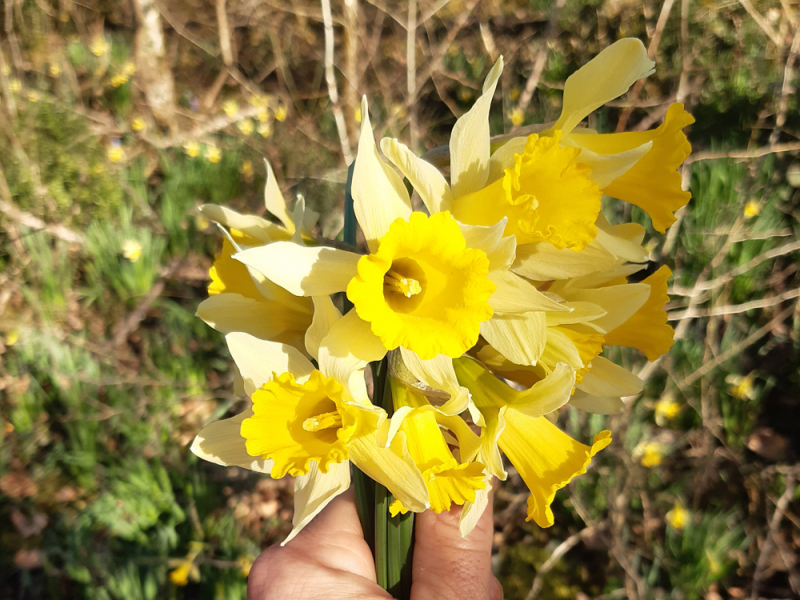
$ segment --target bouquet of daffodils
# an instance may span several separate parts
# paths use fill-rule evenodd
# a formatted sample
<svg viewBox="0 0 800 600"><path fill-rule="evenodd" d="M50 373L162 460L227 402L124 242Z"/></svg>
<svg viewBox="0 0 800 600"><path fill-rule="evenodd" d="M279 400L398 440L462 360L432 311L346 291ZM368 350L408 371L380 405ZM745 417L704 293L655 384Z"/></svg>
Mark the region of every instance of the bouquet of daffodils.
<svg viewBox="0 0 800 600"><path fill-rule="evenodd" d="M276 477L295 476L295 510L290 540L335 497L351 486L351 463L364 530L375 552L379 581L389 590L405 577L412 513L461 506L461 534L468 535L488 503L490 489L507 477L502 455L515 467L530 491L526 514L542 528L554 524L551 504L557 491L587 470L593 456L611 443L611 432L603 431L586 444L565 434L556 424L559 411L567 404L589 413L612 414L623 410L623 398L639 394L643 381L600 355L606 346L636 347L651 361L669 350L674 337L664 309L670 271L665 265L637 284L626 279L646 266L642 226L632 223L612 225L600 213L603 195L642 207L661 234L675 221L674 212L689 202L678 169L691 150L682 129L694 121L680 103L671 105L661 126L651 131L602 134L580 126L585 117L655 70L641 41L626 38L609 47L566 80L561 117L528 135L492 142L489 130L489 109L503 66L502 58L493 67L474 106L454 124L446 159L427 163L395 139L383 139L377 149L364 98L360 139L347 190L344 244L321 245L310 233L318 217L299 200L290 213L268 164L266 208L280 223L210 205L201 210L225 231L222 249L211 271L210 297L199 306L198 316L224 334L237 368L237 388L251 399L244 413L206 426L193 442L192 452L214 463L244 467ZM426 212L414 211L401 173L425 204ZM387 560L387 535L398 535L401 552ZM356 248L355 220L365 239L365 248ZM449 162L449 179L438 169Z"/></svg>

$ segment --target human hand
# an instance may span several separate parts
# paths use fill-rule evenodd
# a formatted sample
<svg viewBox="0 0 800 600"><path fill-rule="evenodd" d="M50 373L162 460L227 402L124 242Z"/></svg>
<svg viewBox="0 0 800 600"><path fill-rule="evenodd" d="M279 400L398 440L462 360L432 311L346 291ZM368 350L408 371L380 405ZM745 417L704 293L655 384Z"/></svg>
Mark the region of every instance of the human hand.
<svg viewBox="0 0 800 600"><path fill-rule="evenodd" d="M262 553L251 568L248 584L248 600L308 600L320 598L327 600L386 600L392 597L377 584L372 554L364 539L352 490L336 499L284 547L274 545ZM429 511L416 515L415 541L412 572L411 600L503 600L502 587L491 572L491 554L493 531L492 507L490 503L474 529L466 538L462 538L458 529L460 506L448 513L437 514Z"/></svg>

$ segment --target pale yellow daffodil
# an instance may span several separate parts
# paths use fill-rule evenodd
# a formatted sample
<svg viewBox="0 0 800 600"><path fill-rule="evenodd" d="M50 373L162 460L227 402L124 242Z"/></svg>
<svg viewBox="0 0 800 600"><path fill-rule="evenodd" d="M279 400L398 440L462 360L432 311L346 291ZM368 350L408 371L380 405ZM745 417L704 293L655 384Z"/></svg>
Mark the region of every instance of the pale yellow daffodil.
<svg viewBox="0 0 800 600"><path fill-rule="evenodd" d="M478 460L485 464L490 474L501 479L507 478L502 465L501 450L516 468L531 492L528 502L528 520L534 520L540 527L550 527L554 522L551 506L557 490L565 486L575 477L585 472L593 456L611 443L611 433L606 430L595 436L592 446L584 445L571 438L544 416L568 403L575 380L575 371L563 362L557 366L553 373L524 392L519 392L511 388L475 361L466 357L453 361L459 382L470 390L476 405L483 415L486 425L482 432Z"/></svg>
<svg viewBox="0 0 800 600"><path fill-rule="evenodd" d="M318 306L314 321L307 334L309 352L318 362L318 369L302 354L292 346L258 339L245 333L231 333L225 337L244 382L244 389L251 398L251 406L238 416L206 425L193 442L192 451L201 458L217 464L242 467L278 477L288 474L295 477L295 511L292 531L284 544L293 537L334 498L350 486L350 461L370 477L388 488L404 507L416 512L429 508L428 490L420 472L409 454L404 433L396 434L389 444L378 444L378 437L385 439L389 423L383 410L372 405L367 395L364 372L367 363L383 355L384 349L354 312L342 318L328 298L314 299Z"/></svg>
<svg viewBox="0 0 800 600"><path fill-rule="evenodd" d="M519 331L509 318L538 311L566 311L555 300L540 292L529 282L508 270L514 259L515 238L503 236L506 220L488 226L470 226L459 223L449 212L436 211L436 204L428 204L431 216L412 211L409 195L399 176L379 156L371 130L367 104L364 98L362 130L352 183L355 213L371 253L365 256L341 249L327 248L305 248L285 241L244 251L234 257L297 296L317 296L346 291L359 317L370 324L370 329L387 350L403 348L416 354L424 361L436 360L439 355L452 358L460 356L477 342L479 335L502 346L519 344L518 353L524 357L540 331Z"/></svg>
<svg viewBox="0 0 800 600"><path fill-rule="evenodd" d="M317 214L306 210L302 198L295 206L294 215L290 213L270 165L266 162L267 176L265 202L267 210L281 222L275 223L259 217L241 214L221 206L205 205L200 210L203 215L227 228L221 249L209 273L212 280L208 287L209 298L199 305L196 315L222 333L245 332L261 339L288 343L304 351L303 336L311 323L312 307L310 299L294 296L259 273L232 258L234 254L248 248L257 247L278 241L294 239L294 243L302 243L316 219Z"/></svg>

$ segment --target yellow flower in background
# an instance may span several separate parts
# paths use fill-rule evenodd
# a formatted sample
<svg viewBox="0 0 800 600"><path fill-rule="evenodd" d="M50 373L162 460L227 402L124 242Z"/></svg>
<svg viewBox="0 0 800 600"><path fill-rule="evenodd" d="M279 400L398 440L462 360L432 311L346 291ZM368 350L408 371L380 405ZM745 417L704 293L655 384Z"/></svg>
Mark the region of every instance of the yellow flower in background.
<svg viewBox="0 0 800 600"><path fill-rule="evenodd" d="M245 178L249 180L252 179L253 173L254 173L252 161L248 160L244 160L241 167L241 171Z"/></svg>
<svg viewBox="0 0 800 600"><path fill-rule="evenodd" d="M518 107L514 107L511 112L509 117L511 122L514 126L519 126L523 124L525 119L525 115L523 111Z"/></svg>
<svg viewBox="0 0 800 600"><path fill-rule="evenodd" d="M122 248L123 256L131 262L137 262L141 256L143 249L141 243L136 240L128 239L123 243Z"/></svg>
<svg viewBox="0 0 800 600"><path fill-rule="evenodd" d="M239 110L239 105L237 100L233 99L229 99L222 104L222 109L228 117L233 117L238 114Z"/></svg>
<svg viewBox="0 0 800 600"><path fill-rule="evenodd" d="M252 134L254 130L254 125L252 119L245 119L237 122L237 127L243 135L248 136Z"/></svg>
<svg viewBox="0 0 800 600"><path fill-rule="evenodd" d="M517 102L519 99L521 95L521 90L518 86L514 86L509 93L509 99L513 102Z"/></svg>
<svg viewBox="0 0 800 600"><path fill-rule="evenodd" d="M354 118L357 123L361 123L362 119L361 107L359 106L354 109Z"/></svg>
<svg viewBox="0 0 800 600"><path fill-rule="evenodd" d="M5 59L4 55L3 58L4 58L2 67L0 67L0 73L4 76L8 76L11 72L10 66L8 64L5 60Z"/></svg>
<svg viewBox="0 0 800 600"><path fill-rule="evenodd" d="M673 528L679 530L683 529L690 523L691 515L689 511L680 503L676 503L672 509L666 514L666 522Z"/></svg>
<svg viewBox="0 0 800 600"><path fill-rule="evenodd" d="M118 163L124 160L126 156L125 152L121 145L117 143L109 146L107 150L107 157L110 162L114 163Z"/></svg>
<svg viewBox="0 0 800 600"><path fill-rule="evenodd" d="M759 215L761 211L761 207L758 200L750 199L746 204L744 208L744 217L747 219L751 219Z"/></svg>
<svg viewBox="0 0 800 600"><path fill-rule="evenodd" d="M32 103L36 103L40 101L40 96L38 92L34 91L30 91L27 96L28 100Z"/></svg>
<svg viewBox="0 0 800 600"><path fill-rule="evenodd" d="M266 107L259 108L258 112L256 117L260 124L267 123L270 115L268 107L264 106Z"/></svg>
<svg viewBox="0 0 800 600"><path fill-rule="evenodd" d="M634 451L634 457L639 459L642 466L649 468L653 468L660 465L663 461L664 453L664 448L659 442L653 441L640 443Z"/></svg>
<svg viewBox="0 0 800 600"><path fill-rule="evenodd" d="M257 131L262 137L266 138L271 136L272 132L272 127L271 123L267 122L259 122L257 127Z"/></svg>
<svg viewBox="0 0 800 600"><path fill-rule="evenodd" d="M404 119L407 115L407 105L401 102L397 102L392 104L392 113L399 119Z"/></svg>
<svg viewBox="0 0 800 600"><path fill-rule="evenodd" d="M265 108L268 106L268 99L265 95L261 94L251 94L248 99L248 102L251 106Z"/></svg>
<svg viewBox="0 0 800 600"><path fill-rule="evenodd" d="M21 90L22 86L21 82L18 78L14 78L9 81L9 87L11 92L13 93L17 93Z"/></svg>
<svg viewBox="0 0 800 600"><path fill-rule="evenodd" d="M288 109L284 103L280 102L277 106L274 112L275 119L280 122L284 122L288 114Z"/></svg>
<svg viewBox="0 0 800 600"><path fill-rule="evenodd" d="M90 49L91 53L97 57L101 57L109 51L110 46L105 37L101 35L94 38L90 45Z"/></svg>
<svg viewBox="0 0 800 600"><path fill-rule="evenodd" d="M61 74L61 70L60 66L56 63L51 63L49 66L49 71L48 69L49 74L53 77L57 77Z"/></svg>
<svg viewBox="0 0 800 600"><path fill-rule="evenodd" d="M222 157L222 152L220 148L213 144L209 144L206 146L205 157L210 163L215 164L219 163Z"/></svg>
<svg viewBox="0 0 800 600"><path fill-rule="evenodd" d="M127 75L121 73L113 76L110 81L113 88L117 88L128 83L129 79Z"/></svg>
<svg viewBox="0 0 800 600"><path fill-rule="evenodd" d="M185 586L188 584L189 578L193 565L192 561L183 561L173 570L169 574L170 581L175 585L180 586Z"/></svg>
<svg viewBox="0 0 800 600"><path fill-rule="evenodd" d="M126 61L122 67L122 72L125 76L129 77L133 76L136 72L136 64L132 61Z"/></svg>
<svg viewBox="0 0 800 600"><path fill-rule="evenodd" d="M124 73L120 73L115 75L111 79L111 85L115 88L120 87L125 84L129 81L129 77Z"/></svg>
<svg viewBox="0 0 800 600"><path fill-rule="evenodd" d="M462 102L467 102L473 98L473 92L470 88L462 87L458 91L458 99Z"/></svg>
<svg viewBox="0 0 800 600"><path fill-rule="evenodd" d="M245 579L249 576L253 563L253 556L240 556L236 561L239 566L240 572Z"/></svg>
<svg viewBox="0 0 800 600"><path fill-rule="evenodd" d="M131 122L131 126L132 130L137 132L145 130L147 126L146 122L143 117L139 116L135 116Z"/></svg>
<svg viewBox="0 0 800 600"><path fill-rule="evenodd" d="M725 377L725 382L730 386L729 391L732 396L740 400L754 400L757 396L757 392L754 385L756 374L754 370L746 376L732 374Z"/></svg>
<svg viewBox="0 0 800 600"><path fill-rule="evenodd" d="M193 141L188 141L184 146L184 151L189 157L194 158L198 156L200 151L200 146L197 142Z"/></svg>
<svg viewBox="0 0 800 600"><path fill-rule="evenodd" d="M655 417L656 423L660 426L664 426L669 421L677 417L681 410L681 405L676 401L672 395L667 394L655 403Z"/></svg>
<svg viewBox="0 0 800 600"><path fill-rule="evenodd" d="M5 340L5 346L12 346L16 344L20 337L20 333L18 329L14 329L6 333Z"/></svg>

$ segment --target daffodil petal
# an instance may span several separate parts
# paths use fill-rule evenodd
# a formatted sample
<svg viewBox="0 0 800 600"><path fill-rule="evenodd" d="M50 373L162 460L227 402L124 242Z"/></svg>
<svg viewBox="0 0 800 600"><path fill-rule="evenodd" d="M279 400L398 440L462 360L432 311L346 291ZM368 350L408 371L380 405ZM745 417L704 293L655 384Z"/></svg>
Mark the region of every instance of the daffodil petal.
<svg viewBox="0 0 800 600"><path fill-rule="evenodd" d="M570 401L571 405L579 409L592 414L609 415L619 414L624 408L624 404L620 397L614 396L597 396L591 395L577 388Z"/></svg>
<svg viewBox="0 0 800 600"><path fill-rule="evenodd" d="M520 277L509 272L497 270L489 273L489 279L498 287L489 299L489 303L497 315L504 314L516 314L537 311L569 312L568 308L561 305L539 291L532 285Z"/></svg>
<svg viewBox="0 0 800 600"><path fill-rule="evenodd" d="M225 293L212 296L200 303L197 309L196 316L221 333L242 332L248 333L258 338L276 341L285 332L301 332L307 328L310 320L308 314L279 303L265 300L259 301L232 293ZM282 339L278 341L289 343L289 339Z"/></svg>
<svg viewBox="0 0 800 600"><path fill-rule="evenodd" d="M488 183L493 182L503 177L506 168L513 167L515 163L515 155L524 153L527 142L527 136L523 136L512 138L497 149L492 155L490 159L490 163Z"/></svg>
<svg viewBox="0 0 800 600"><path fill-rule="evenodd" d="M453 199L449 184L437 168L426 161L418 157L406 146L396 139L385 138L381 140L381 148L384 154L405 176L417 192L430 213L440 212L450 210Z"/></svg>
<svg viewBox="0 0 800 600"><path fill-rule="evenodd" d="M335 379L345 386L353 399L362 404L371 406L367 392L364 376L364 369L369 362L380 360L386 354L386 350L379 338L372 333L370 324L359 318L355 310L352 310L332 325L328 334L320 343L318 354L319 369L326 375Z"/></svg>
<svg viewBox="0 0 800 600"><path fill-rule="evenodd" d="M530 417L535 418L540 417L557 410L569 402L576 379L575 369L564 363L558 363L554 371L549 375L536 383L529 389L521 392L517 392L509 396L508 405L514 409L525 414Z"/></svg>
<svg viewBox="0 0 800 600"><path fill-rule="evenodd" d="M545 313L537 311L520 314L497 316L481 324L481 333L490 345L508 359L520 365L535 365L541 356L545 348L547 336Z"/></svg>
<svg viewBox="0 0 800 600"><path fill-rule="evenodd" d="M295 233L295 223L288 209L286 202L278 184L272 168L269 162L265 159L264 161L267 175L264 195L265 205L267 210L282 222L289 234Z"/></svg>
<svg viewBox="0 0 800 600"><path fill-rule="evenodd" d="M253 215L243 215L225 207L212 204L207 204L200 207L199 211L207 218L224 226L238 231L263 243L268 243L280 240L288 240L291 236L287 230L280 226L264 219Z"/></svg>
<svg viewBox="0 0 800 600"><path fill-rule="evenodd" d="M578 290L571 293L567 299L581 301L590 302L602 307L606 311L606 315L594 321L594 324L608 332L622 325L645 304L650 295L650 286L643 283L637 284L627 284L611 286L588 290Z"/></svg>
<svg viewBox="0 0 800 600"><path fill-rule="evenodd" d="M592 60L566 79L564 89L562 113L552 129L561 129L565 135L571 132L585 117L598 108L625 93L636 80L649 76L655 71L654 64L648 57L646 49L639 39L627 38L618 41L605 49Z"/></svg>
<svg viewBox="0 0 800 600"><path fill-rule="evenodd" d="M508 269L514 261L516 246L516 240L515 236L502 237L506 227L508 219L504 217L494 225L488 226L470 225L458 223L466 242L467 247L481 250L486 254L490 264L489 271Z"/></svg>
<svg viewBox="0 0 800 600"><path fill-rule="evenodd" d="M296 477L294 487L294 502L293 529L281 545L285 545L292 539L320 512L336 497L348 489L350 485L350 462L346 460L339 463L333 463L328 466L327 473L321 473L317 462L311 462L308 474Z"/></svg>
<svg viewBox="0 0 800 600"><path fill-rule="evenodd" d="M408 219L412 211L410 199L402 180L396 172L380 158L374 140L373 132L370 124L367 100L363 97L361 107L362 121L358 152L353 173L352 188L355 213L371 252L377 251L378 242L388 231L392 222L399 218Z"/></svg>
<svg viewBox="0 0 800 600"><path fill-rule="evenodd" d="M475 491L475 500L472 502L466 502L463 507L459 522L459 532L462 537L468 536L477 524L484 511L488 506L492 485L493 475L488 473L484 479L485 487Z"/></svg>
<svg viewBox="0 0 800 600"><path fill-rule="evenodd" d="M582 147L578 160L592 168L591 179L599 188L603 189L630 170L652 147L652 142L647 142L632 149L617 154L605 155L595 153ZM565 140L565 145L574 145L569 143L573 141L571 136ZM581 139L587 137L582 134Z"/></svg>
<svg viewBox="0 0 800 600"><path fill-rule="evenodd" d="M240 435L241 421L253 415L252 409L248 408L240 414L228 419L213 422L201 429L192 444L191 451L200 458L218 465L227 466L237 466L269 475L272 469L273 461L254 457L248 454L246 448L246 440Z"/></svg>
<svg viewBox="0 0 800 600"><path fill-rule="evenodd" d="M557 491L564 487L575 477L585 473L592 457L611 442L610 432L605 431L595 437L592 447L581 444L563 432L544 417L532 418L510 408L505 411L506 426L499 439L500 447L518 471L532 493L528 500L528 520L533 520L541 527L551 527L555 521L550 507Z"/></svg>
<svg viewBox="0 0 800 600"><path fill-rule="evenodd" d="M288 372L294 374L296 381L301 383L307 379L314 370L313 364L294 347L284 344L258 339L246 333L234 332L225 336L228 347L243 379L245 392L250 395L268 381L272 380L274 373L282 374Z"/></svg>
<svg viewBox="0 0 800 600"><path fill-rule="evenodd" d="M667 322L667 315L664 307L669 299L667 292L667 281L672 275L671 269L663 265L660 269L644 280L642 284L648 286L651 290L647 300L631 317L617 327L609 329L606 338L606 343L610 345L619 345L635 347L643 352L650 362L669 351L673 343L674 332L672 328Z"/></svg>
<svg viewBox="0 0 800 600"><path fill-rule="evenodd" d="M379 447L375 433L354 438L348 448L351 461L370 478L385 486L406 509L415 512L421 512L429 507L428 491L423 477L411 458L405 445L405 434L400 432L393 438L389 448Z"/></svg>
<svg viewBox="0 0 800 600"><path fill-rule="evenodd" d="M441 354L429 360L423 360L413 352L400 346L400 352L404 363L411 373L422 383L431 388L441 390L450 394L450 398L440 409L445 415L457 415L466 410L469 403L469 392L458 384L451 358Z"/></svg>
<svg viewBox="0 0 800 600"><path fill-rule="evenodd" d="M343 250L324 247L304 247L291 242L278 242L253 248L233 255L235 259L256 270L296 296L323 296L344 291L350 281L357 273L357 266L360 255Z"/></svg>
<svg viewBox="0 0 800 600"><path fill-rule="evenodd" d="M554 327L562 325L577 324L585 324L594 328L592 321L604 316L608 312L601 307L593 303L580 301L563 302L563 305L571 309L571 312L551 312L546 314L546 322L548 327Z"/></svg>
<svg viewBox="0 0 800 600"><path fill-rule="evenodd" d="M490 145L489 113L494 93L503 68L503 59L500 57L487 76L483 86L483 93L470 110L459 118L453 128L450 140L450 159L452 190L453 196L457 198L471 192L477 191L486 185L489 173Z"/></svg>
<svg viewBox="0 0 800 600"><path fill-rule="evenodd" d="M627 261L640 263L648 260L649 253L643 248L641 244L645 234L645 228L637 223L625 223L613 226L608 223L602 214L597 223L597 243L619 259Z"/></svg>
<svg viewBox="0 0 800 600"><path fill-rule="evenodd" d="M511 269L516 273L534 281L545 281L571 278L599 271L603 271L613 266L616 261L615 257L596 242L592 240L582 252L576 252L568 248L559 249L548 242L542 242L521 245L517 247L516 259Z"/></svg>
<svg viewBox="0 0 800 600"><path fill-rule="evenodd" d="M584 373L582 382L578 384L577 388L591 395L598 396L611 396L624 397L636 395L642 391L644 383L640 378L627 370L602 357L597 357L592 361L590 369Z"/></svg>
<svg viewBox="0 0 800 600"><path fill-rule="evenodd" d="M330 296L314 296L312 299L314 306L313 320L305 335L305 343L306 351L317 361L320 343L329 333L332 327L342 316L338 309L334 305Z"/></svg>

